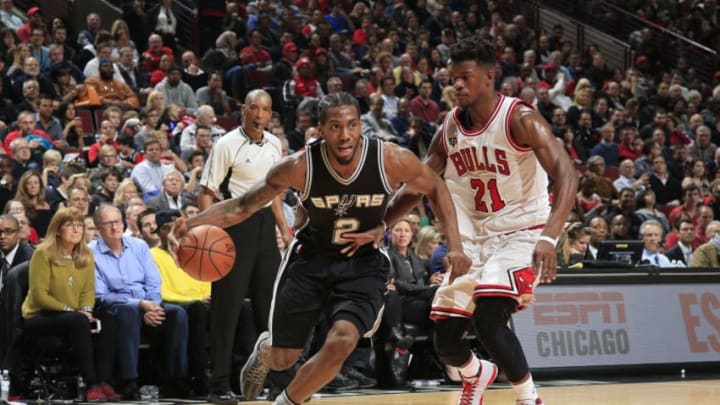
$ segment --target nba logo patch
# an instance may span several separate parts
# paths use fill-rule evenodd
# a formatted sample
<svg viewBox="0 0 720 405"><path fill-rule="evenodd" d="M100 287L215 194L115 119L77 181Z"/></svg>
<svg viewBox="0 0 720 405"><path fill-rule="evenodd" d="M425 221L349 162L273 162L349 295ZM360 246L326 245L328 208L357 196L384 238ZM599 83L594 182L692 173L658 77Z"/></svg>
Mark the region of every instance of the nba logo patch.
<svg viewBox="0 0 720 405"><path fill-rule="evenodd" d="M450 132L448 135L448 144L452 147L454 148L457 144L457 136L455 132L456 131L450 131Z"/></svg>

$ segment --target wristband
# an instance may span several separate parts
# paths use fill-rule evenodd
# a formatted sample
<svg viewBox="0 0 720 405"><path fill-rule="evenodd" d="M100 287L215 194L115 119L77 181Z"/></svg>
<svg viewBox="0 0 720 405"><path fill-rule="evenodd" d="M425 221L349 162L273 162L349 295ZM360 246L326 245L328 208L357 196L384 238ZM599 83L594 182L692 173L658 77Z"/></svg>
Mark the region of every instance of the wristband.
<svg viewBox="0 0 720 405"><path fill-rule="evenodd" d="M538 237L538 241L543 240L541 241L545 241L549 243L555 247L557 244L557 238L553 238L546 235L541 235Z"/></svg>

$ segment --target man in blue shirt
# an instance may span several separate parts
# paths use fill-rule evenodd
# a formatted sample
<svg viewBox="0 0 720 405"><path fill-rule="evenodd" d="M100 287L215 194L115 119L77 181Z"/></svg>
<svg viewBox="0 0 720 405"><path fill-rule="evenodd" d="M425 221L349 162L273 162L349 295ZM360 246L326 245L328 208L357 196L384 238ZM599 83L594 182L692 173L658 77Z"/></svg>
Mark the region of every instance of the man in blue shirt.
<svg viewBox="0 0 720 405"><path fill-rule="evenodd" d="M162 343L164 374L167 378L168 388L180 388L179 380L187 376L187 355L188 321L186 311L181 306L161 302L161 277L148 247L144 241L123 235L123 223L120 211L112 205L102 205L95 210L94 221L101 236L89 245L94 254L96 273L96 304L99 310L108 312L118 319L118 335L117 348L120 371L120 376L126 384L122 392L126 399L135 399L137 395L138 359L141 331L151 335L156 335Z"/></svg>
<svg viewBox="0 0 720 405"><path fill-rule="evenodd" d="M663 237L663 227L660 222L652 219L644 221L640 227L640 232L644 247L642 255L642 262L650 264L659 267L672 267L669 259L662 253L660 253L661 244Z"/></svg>

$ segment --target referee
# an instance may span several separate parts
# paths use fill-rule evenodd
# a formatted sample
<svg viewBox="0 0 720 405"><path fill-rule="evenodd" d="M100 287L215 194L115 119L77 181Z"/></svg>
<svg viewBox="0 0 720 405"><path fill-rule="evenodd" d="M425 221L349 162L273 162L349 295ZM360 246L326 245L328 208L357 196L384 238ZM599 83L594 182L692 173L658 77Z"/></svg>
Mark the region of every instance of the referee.
<svg viewBox="0 0 720 405"><path fill-rule="evenodd" d="M289 243L292 238L282 212L282 198L277 196L271 205L260 210L245 222L226 229L234 241L236 248L236 260L233 268L227 276L212 284L211 301L211 343L210 390L209 403L236 403L240 398L232 392L229 379L231 371L232 354L236 328L242 308L243 301L249 294L253 310L255 326L258 332L268 330L268 320L273 292L273 286L280 260L275 233L276 222L283 234L283 238ZM279 139L265 130L272 116L272 100L269 94L262 90L254 90L248 93L241 108L242 116L241 126L220 138L212 149L202 175L199 202L200 211L205 209L218 199L225 199L242 195L253 185L263 180L272 165L282 158L282 151Z"/></svg>

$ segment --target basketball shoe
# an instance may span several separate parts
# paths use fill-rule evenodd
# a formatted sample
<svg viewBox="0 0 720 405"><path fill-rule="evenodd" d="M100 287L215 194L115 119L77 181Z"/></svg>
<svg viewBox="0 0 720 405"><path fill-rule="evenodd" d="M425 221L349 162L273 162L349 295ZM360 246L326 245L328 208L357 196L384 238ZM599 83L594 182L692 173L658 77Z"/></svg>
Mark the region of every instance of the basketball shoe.
<svg viewBox="0 0 720 405"><path fill-rule="evenodd" d="M494 382L498 372L497 366L490 362L484 360L480 360L481 366L478 374L474 377L469 378L463 377L462 380L462 391L460 396L458 399L458 405L483 405L483 393L486 388Z"/></svg>
<svg viewBox="0 0 720 405"><path fill-rule="evenodd" d="M247 400L251 401L255 400L262 391L264 386L265 379L270 369L262 363L260 355L260 347L263 342L271 337L269 331L262 332L257 340L253 350L246 363L241 370L240 381L241 390L243 397Z"/></svg>

